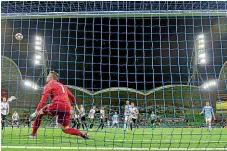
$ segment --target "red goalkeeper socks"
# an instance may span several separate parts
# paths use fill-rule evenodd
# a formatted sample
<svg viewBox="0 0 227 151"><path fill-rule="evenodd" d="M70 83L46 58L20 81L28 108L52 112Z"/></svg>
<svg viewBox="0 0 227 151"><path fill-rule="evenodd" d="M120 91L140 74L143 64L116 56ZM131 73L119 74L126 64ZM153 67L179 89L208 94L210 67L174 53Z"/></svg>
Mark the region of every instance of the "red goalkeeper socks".
<svg viewBox="0 0 227 151"><path fill-rule="evenodd" d="M62 130L66 133L72 135L76 135L81 137L85 139L89 139L88 135L86 133L82 133L78 130L71 128L67 128L69 129Z"/></svg>
<svg viewBox="0 0 227 151"><path fill-rule="evenodd" d="M68 128L64 130L62 130L66 133L72 135L82 136L82 133L78 130L72 128Z"/></svg>

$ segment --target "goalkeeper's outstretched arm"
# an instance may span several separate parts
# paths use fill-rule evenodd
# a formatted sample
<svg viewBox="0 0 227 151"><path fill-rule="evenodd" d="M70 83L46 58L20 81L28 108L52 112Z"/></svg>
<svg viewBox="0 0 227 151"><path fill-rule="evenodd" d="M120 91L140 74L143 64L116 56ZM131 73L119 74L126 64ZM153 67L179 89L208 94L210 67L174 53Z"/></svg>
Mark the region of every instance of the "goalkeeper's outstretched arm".
<svg viewBox="0 0 227 151"><path fill-rule="evenodd" d="M72 93L67 89L67 93L70 101L71 101L73 105L73 109L78 111L80 114L80 111L76 101L76 99Z"/></svg>

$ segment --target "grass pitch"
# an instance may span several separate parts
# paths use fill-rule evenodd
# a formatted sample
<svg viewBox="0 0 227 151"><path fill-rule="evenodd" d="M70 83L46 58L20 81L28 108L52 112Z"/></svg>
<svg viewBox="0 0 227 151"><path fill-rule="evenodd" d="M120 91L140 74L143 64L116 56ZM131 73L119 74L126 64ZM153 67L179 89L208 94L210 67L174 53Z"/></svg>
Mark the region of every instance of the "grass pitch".
<svg viewBox="0 0 227 151"><path fill-rule="evenodd" d="M156 128L154 131L150 128L142 128L124 132L122 128L118 129L114 129L106 128L102 131L96 131L94 128L93 131L88 131L90 138L89 140L85 140L79 137L75 136L68 135L63 133L60 128L40 128L36 139L30 139L26 137L30 134L32 129L24 128L10 128L8 127L1 131L1 140L2 150L9 151L9 150L16 151L21 151L26 150L26 151L49 150L77 150L75 149L84 150L111 150L114 148L117 150L156 150L167 150L169 149L174 150L174 149L178 150L189 149L193 150L201 148L202 151L204 149L209 150L213 150L217 149L222 150L227 149L227 129L215 128L209 133L206 128Z"/></svg>

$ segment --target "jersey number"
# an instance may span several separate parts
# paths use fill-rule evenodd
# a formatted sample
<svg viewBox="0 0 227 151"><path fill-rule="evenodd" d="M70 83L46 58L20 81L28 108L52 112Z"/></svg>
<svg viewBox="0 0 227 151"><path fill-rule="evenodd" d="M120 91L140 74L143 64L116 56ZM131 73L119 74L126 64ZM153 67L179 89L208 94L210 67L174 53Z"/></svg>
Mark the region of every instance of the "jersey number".
<svg viewBox="0 0 227 151"><path fill-rule="evenodd" d="M63 86L61 85L60 85L62 89L62 92L65 93L65 90Z"/></svg>

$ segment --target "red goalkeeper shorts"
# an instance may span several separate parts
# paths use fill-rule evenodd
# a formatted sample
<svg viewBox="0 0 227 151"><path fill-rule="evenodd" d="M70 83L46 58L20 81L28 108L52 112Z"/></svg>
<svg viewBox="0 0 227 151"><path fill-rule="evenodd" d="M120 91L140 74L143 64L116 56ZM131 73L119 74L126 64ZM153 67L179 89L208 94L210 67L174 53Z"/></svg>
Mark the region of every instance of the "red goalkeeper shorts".
<svg viewBox="0 0 227 151"><path fill-rule="evenodd" d="M46 105L42 110L44 114L44 115L57 116L58 116L58 123L62 125L63 126L69 126L70 124L70 116L71 106L69 105L63 104L59 105L61 104L48 104L50 105Z"/></svg>

